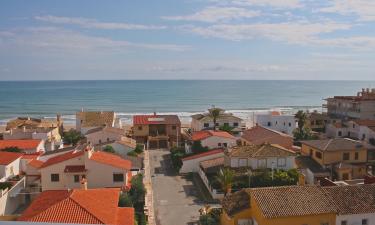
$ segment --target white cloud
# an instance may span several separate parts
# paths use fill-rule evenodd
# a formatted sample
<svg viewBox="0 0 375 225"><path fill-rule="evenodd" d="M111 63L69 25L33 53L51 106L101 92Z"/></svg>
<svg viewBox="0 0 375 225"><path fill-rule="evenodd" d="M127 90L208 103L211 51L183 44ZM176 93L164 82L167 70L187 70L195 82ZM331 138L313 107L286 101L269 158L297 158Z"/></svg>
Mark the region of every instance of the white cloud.
<svg viewBox="0 0 375 225"><path fill-rule="evenodd" d="M164 29L167 27L163 26L146 25L136 24L123 23L105 22L101 22L97 20L93 19L84 18L78 17L61 17L49 15L44 15L46 16L35 16L34 19L45 22L56 24L64 24L77 25L86 28L102 29L109 30L157 30Z"/></svg>
<svg viewBox="0 0 375 225"><path fill-rule="evenodd" d="M297 8L302 7L301 1L299 0L212 0L212 2L215 2L225 4L230 4L244 6L261 6L265 7L284 8Z"/></svg>
<svg viewBox="0 0 375 225"><path fill-rule="evenodd" d="M234 19L246 18L250 18L260 16L260 12L258 11L247 10L247 9L235 7L220 7L212 6L204 9L195 13L190 15L180 16L166 16L162 17L163 19L181 21L196 21L214 23L212 22L226 21Z"/></svg>
<svg viewBox="0 0 375 225"><path fill-rule="evenodd" d="M371 0L332 0L332 4L330 4L330 6L322 8L318 11L322 12L331 13L336 13L344 15L349 15L354 14L358 16L359 16L360 20L365 21L375 21L375 1Z"/></svg>
<svg viewBox="0 0 375 225"><path fill-rule="evenodd" d="M207 37L213 37L237 41L264 38L275 41L282 41L295 44L308 44L315 41L321 33L328 33L339 30L346 30L351 28L351 25L332 22L313 23L301 22L286 22L284 23L268 23L246 24L241 25L235 24L219 24L206 27L190 26L186 26L184 29L197 34Z"/></svg>
<svg viewBox="0 0 375 225"><path fill-rule="evenodd" d="M9 36L0 34L2 39L4 48L13 49L17 49L22 51L37 52L70 52L80 54L84 54L88 52L103 53L111 53L120 52L132 48L138 48L159 50L178 51L184 51L191 48L188 46L169 44L159 44L137 43L120 40L115 40L108 38L92 36L86 35L78 32L52 27L37 27L35 28L29 28L15 31L11 31L14 35L10 37Z"/></svg>

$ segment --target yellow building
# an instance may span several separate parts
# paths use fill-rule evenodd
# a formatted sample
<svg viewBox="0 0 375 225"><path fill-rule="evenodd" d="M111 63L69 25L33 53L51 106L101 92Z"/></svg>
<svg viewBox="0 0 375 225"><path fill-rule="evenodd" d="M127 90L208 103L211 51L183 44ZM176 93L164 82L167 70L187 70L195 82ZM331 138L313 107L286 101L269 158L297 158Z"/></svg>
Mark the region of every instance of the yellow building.
<svg viewBox="0 0 375 225"><path fill-rule="evenodd" d="M336 217L336 209L329 198L325 194L323 188L318 186L287 186L283 187L260 188L250 189L245 189L226 197L223 201L223 212L221 216L221 225L301 225L305 224L314 225L334 225Z"/></svg>
<svg viewBox="0 0 375 225"><path fill-rule="evenodd" d="M366 175L367 151L368 145L362 142L346 138L335 138L337 139L315 140L303 141L302 143L301 154L305 156L309 156L323 167L328 168L335 172L338 180L347 180L363 178L364 175Z"/></svg>

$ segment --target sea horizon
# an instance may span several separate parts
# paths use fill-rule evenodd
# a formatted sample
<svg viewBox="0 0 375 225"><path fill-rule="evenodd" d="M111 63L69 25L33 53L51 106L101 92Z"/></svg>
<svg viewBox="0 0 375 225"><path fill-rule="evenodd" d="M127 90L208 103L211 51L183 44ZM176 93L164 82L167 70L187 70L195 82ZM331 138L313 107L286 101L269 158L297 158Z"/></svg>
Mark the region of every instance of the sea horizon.
<svg viewBox="0 0 375 225"><path fill-rule="evenodd" d="M0 81L0 94L7 97L0 98L0 125L4 125L10 119L21 116L44 118L53 118L58 113L62 114L66 124L75 124L75 112L83 110L112 110L116 112L124 123L131 123L132 115L149 113L178 114L183 121L187 122L192 114L203 112L213 105L223 108L244 119L251 117L253 113L277 110L286 113L292 113L299 109L306 110L322 110L323 99L335 95L354 95L363 88L375 87L375 81L323 80L50 80L34 81Z"/></svg>

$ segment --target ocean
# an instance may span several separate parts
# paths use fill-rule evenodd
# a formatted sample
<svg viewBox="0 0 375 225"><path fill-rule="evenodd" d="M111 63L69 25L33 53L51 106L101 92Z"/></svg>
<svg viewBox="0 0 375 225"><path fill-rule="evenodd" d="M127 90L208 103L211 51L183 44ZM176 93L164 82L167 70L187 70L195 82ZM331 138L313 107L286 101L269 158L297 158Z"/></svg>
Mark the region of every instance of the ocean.
<svg viewBox="0 0 375 225"><path fill-rule="evenodd" d="M375 81L291 81L269 80L137 80L92 80L90 81L0 81L0 125L4 125L8 120L19 116L53 118L58 113L62 114L65 122L73 124L75 120L75 112L82 110L114 110L122 119L123 123L130 123L133 114L150 113L154 112L179 115L183 121L188 121L192 114L204 111L212 105L223 108L245 119L251 117L254 112L260 112L272 110L278 110L289 114L299 109L312 110L322 110L321 106L324 102L324 98L336 95L354 95L362 88L368 88L375 87Z"/></svg>

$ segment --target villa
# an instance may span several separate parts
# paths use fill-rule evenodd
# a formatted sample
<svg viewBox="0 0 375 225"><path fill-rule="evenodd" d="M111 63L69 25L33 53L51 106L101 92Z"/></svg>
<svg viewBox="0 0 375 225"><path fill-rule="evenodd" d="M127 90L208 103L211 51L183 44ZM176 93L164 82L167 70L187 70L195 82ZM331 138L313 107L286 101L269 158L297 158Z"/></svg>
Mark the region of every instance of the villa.
<svg viewBox="0 0 375 225"><path fill-rule="evenodd" d="M367 143L371 142L375 143L375 120L349 120L351 121L335 122L337 123L327 125L326 132L327 137L332 138L348 137L351 138L358 140L366 141Z"/></svg>
<svg viewBox="0 0 375 225"><path fill-rule="evenodd" d="M242 119L233 115L232 113L226 113L224 109L220 109L220 112L219 116L216 121L216 125L218 128L222 126L226 126L231 127L233 128L232 132L241 132L242 130L245 126L246 125L242 124ZM211 110L210 108L208 113L203 113L192 115L191 127L192 131L197 131L213 129L214 125L213 120L209 113L212 109Z"/></svg>
<svg viewBox="0 0 375 225"><path fill-rule="evenodd" d="M169 148L175 146L179 146L181 143L181 124L180 120L177 115L158 115L155 113L152 115L137 115L133 116L133 138L138 142L136 143L145 144L146 148L148 149Z"/></svg>
<svg viewBox="0 0 375 225"><path fill-rule="evenodd" d="M236 142L237 138L227 132L223 131L203 130L204 131L199 131L195 132L191 135L191 139L193 142L198 141L200 141L203 147L208 147L209 149L218 148L226 148L236 146L237 144Z"/></svg>
<svg viewBox="0 0 375 225"><path fill-rule="evenodd" d="M255 120L256 124L274 130L290 135L293 135L293 131L295 130L297 126L297 122L295 116L293 115L284 115L279 112L275 111L264 114L259 114L255 115Z"/></svg>
<svg viewBox="0 0 375 225"><path fill-rule="evenodd" d="M86 134L86 132L94 128L103 127L107 126L108 127L122 128L121 120L119 119L114 111L84 111L82 110L81 112L77 112L76 115L76 130L80 131L82 134Z"/></svg>

